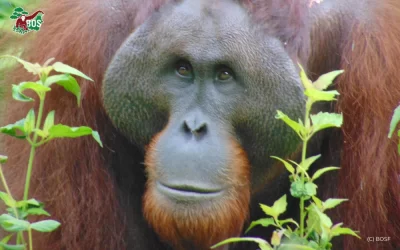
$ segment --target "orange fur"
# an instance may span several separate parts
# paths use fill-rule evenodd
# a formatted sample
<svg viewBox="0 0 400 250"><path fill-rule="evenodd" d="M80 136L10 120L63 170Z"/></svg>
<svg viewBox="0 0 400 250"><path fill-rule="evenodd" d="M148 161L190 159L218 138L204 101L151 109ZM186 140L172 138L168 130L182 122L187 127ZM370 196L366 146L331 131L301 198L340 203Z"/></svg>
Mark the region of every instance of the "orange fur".
<svg viewBox="0 0 400 250"><path fill-rule="evenodd" d="M365 25L357 24L352 27L352 36L348 39L343 52L345 56L342 62L345 73L338 80L340 95L338 110L344 114L343 132L344 136L344 144L339 181L339 195L351 199L343 208L344 222L353 228L359 230L364 240L360 241L350 237L346 239L345 249L363 249L367 250L384 249L393 249L395 245L400 246L400 158L396 149L396 141L387 139L390 120L393 111L400 101L400 38L400 2L396 0L387 0L379 6L374 14L373 25L369 23ZM366 237L376 237L374 236L390 237L390 241L369 243L366 241Z"/></svg>
<svg viewBox="0 0 400 250"><path fill-rule="evenodd" d="M93 78L95 83L80 80L82 91L82 107L77 109L75 99L70 95L61 94L57 88L47 97L46 112L55 108L57 121L71 126L88 125L99 131L103 138L107 138L103 150L90 138L81 138L77 140L57 140L39 149L35 159L31 190L31 196L43 201L54 218L62 222L62 228L55 233L37 235L34 239L34 247L42 250L65 249L126 249L126 229L127 219L117 197L119 193L113 171L109 166L114 150L122 150L114 128L104 112L100 91L104 72L112 56L126 37L166 0L138 1L125 1L124 6L113 6L118 1L82 0L51 0L39 7L45 13L43 26L33 41L31 32L22 39L4 36L0 42L0 47L10 45L17 48L29 41L28 46L22 56L25 60L42 63L51 57L77 68ZM341 210L345 223L355 229L359 229L364 239L360 241L353 238L345 239L345 250L391 249L400 244L400 159L396 151L396 142L387 140L388 125L392 111L400 100L400 41L400 2L396 0L385 0L376 2L378 8L369 27L358 25L352 27L352 35L344 46L342 65L346 73L339 78L338 85L341 96L337 107L344 115L344 144L339 183L339 195L351 199ZM231 145L233 158L231 181L238 181L246 187L235 186L226 201L202 210L203 217L186 210L179 216L162 209L153 192L152 182L148 182L144 203L145 214L155 229L163 238L179 248L184 247L178 239L186 238L204 248L226 237L238 235L248 212L248 162L242 149L233 141ZM7 138L3 142L6 146L2 152L10 157L4 169L14 197L22 198L25 169L29 152L24 142ZM291 30L290 25L304 19L294 7L281 12L282 16L270 16L268 21L280 24L271 28L281 37L295 43L288 49L301 58L307 51L303 28L297 25ZM30 106L24 103L9 102L3 123L11 123L24 117ZM13 83L31 79L32 75L19 68L6 78L8 87ZM390 242L367 243L364 237L391 236ZM150 147L146 160L150 175L154 151ZM267 8L269 15L276 14L275 9ZM286 16L291 16L288 22L280 23ZM110 10L122 8L118 14ZM320 42L325 38L318 38L311 42ZM286 4L293 4L297 1L287 0ZM267 6L272 1L260 1Z"/></svg>
<svg viewBox="0 0 400 250"><path fill-rule="evenodd" d="M213 245L227 238L232 237L239 236L242 230L244 222L248 216L250 197L250 166L245 152L233 138L230 147L232 157L230 167L226 175L226 182L230 187L223 199L215 201L209 204L195 205L191 204L188 208L183 207L177 208L172 206L171 202L166 198L159 195L155 189L155 178L157 174L155 170L157 155L155 146L162 131L152 141L146 153L145 162L148 178L144 200L144 215L161 239L171 245L177 250L193 249L194 250L204 250L208 249Z"/></svg>

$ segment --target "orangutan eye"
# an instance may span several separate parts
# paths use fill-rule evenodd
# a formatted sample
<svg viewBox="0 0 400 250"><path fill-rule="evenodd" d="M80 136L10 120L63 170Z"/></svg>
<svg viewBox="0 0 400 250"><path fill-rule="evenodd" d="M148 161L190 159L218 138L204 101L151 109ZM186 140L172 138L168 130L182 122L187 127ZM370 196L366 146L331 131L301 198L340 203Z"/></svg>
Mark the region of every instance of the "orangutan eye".
<svg viewBox="0 0 400 250"><path fill-rule="evenodd" d="M233 78L234 76L232 70L226 67L225 67L218 70L217 75L217 80L222 81L227 81Z"/></svg>
<svg viewBox="0 0 400 250"><path fill-rule="evenodd" d="M179 61L176 65L176 73L180 76L188 78L193 76L192 67L190 64L190 63L183 61Z"/></svg>

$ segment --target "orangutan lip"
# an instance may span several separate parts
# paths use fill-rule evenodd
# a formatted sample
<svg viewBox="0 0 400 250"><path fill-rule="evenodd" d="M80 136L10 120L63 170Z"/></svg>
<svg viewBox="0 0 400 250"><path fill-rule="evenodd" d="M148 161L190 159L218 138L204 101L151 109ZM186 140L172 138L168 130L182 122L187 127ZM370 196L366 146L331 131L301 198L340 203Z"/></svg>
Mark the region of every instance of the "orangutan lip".
<svg viewBox="0 0 400 250"><path fill-rule="evenodd" d="M157 186L159 190L163 193L167 194L169 196L173 196L174 198L185 197L209 197L218 196L224 191L221 189L212 189L189 185L174 185L157 182Z"/></svg>

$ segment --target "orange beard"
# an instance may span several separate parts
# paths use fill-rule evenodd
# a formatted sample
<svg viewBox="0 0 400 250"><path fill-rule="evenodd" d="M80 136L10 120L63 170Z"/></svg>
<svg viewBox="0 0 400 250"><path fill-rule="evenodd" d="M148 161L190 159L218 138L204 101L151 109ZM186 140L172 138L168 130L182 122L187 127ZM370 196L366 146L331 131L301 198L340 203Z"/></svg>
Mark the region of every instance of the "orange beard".
<svg viewBox="0 0 400 250"><path fill-rule="evenodd" d="M145 218L159 236L161 240L172 246L177 250L203 250L210 249L211 246L230 237L238 236L242 231L243 225L248 216L249 211L250 193L250 168L246 153L235 140L231 140L231 162L225 182L228 183L229 188L225 190L224 196L217 199L213 199L203 202L175 202L164 196L157 191L155 186L157 174L156 167L156 158L154 147L160 134L157 134L149 145L145 158L145 162L148 179L144 196L143 205L143 210Z"/></svg>

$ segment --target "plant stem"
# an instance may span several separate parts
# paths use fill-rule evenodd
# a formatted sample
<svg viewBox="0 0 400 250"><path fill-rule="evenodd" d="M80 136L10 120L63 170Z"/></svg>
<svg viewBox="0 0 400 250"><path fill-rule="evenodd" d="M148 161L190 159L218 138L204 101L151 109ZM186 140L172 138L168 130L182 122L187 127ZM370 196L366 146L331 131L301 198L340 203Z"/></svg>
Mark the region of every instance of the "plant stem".
<svg viewBox="0 0 400 250"><path fill-rule="evenodd" d="M306 108L304 122L307 133L307 134L303 139L302 151L302 155L301 162L304 162L306 158L307 145L309 137L308 135L311 127L309 115L310 115L311 105L312 107L312 102L309 98L306 103ZM304 206L305 200L302 196L300 199L300 236L303 237L304 235L304 225L305 215ZM304 178L304 172L301 172L301 178L303 185L305 181Z"/></svg>
<svg viewBox="0 0 400 250"><path fill-rule="evenodd" d="M0 165L0 175L1 181L9 197L15 200L12 195L5 178L4 174L1 163ZM16 243L18 244L22 241L23 242L25 241L22 233L20 231L17 235L17 239ZM14 205L12 208L16 217L17 218L19 219L18 211Z"/></svg>
<svg viewBox="0 0 400 250"><path fill-rule="evenodd" d="M28 232L29 242L29 250L33 250L33 245L32 234L32 230L29 226Z"/></svg>
<svg viewBox="0 0 400 250"><path fill-rule="evenodd" d="M43 95L39 95L40 102L39 107L38 115L36 123L35 128L34 134L31 146L30 156L29 159L27 172L26 177L24 192L24 196L23 197L24 201L27 201L28 199L30 183L32 171L35 152L37 146L34 144L36 144L38 135L36 131L40 128L41 121L43 113L44 106L45 92Z"/></svg>

